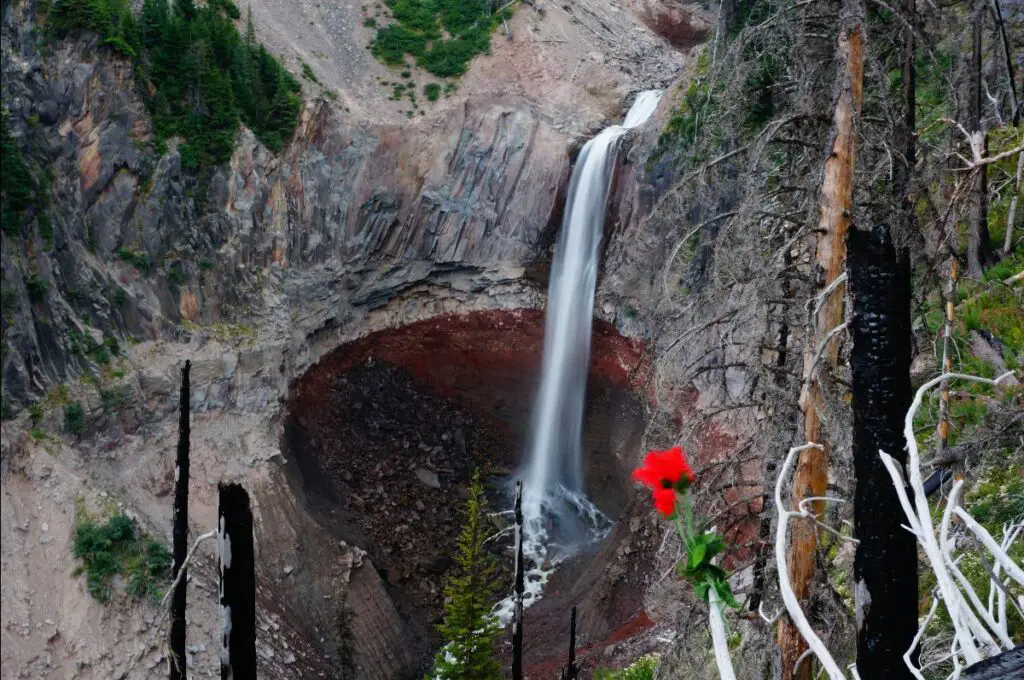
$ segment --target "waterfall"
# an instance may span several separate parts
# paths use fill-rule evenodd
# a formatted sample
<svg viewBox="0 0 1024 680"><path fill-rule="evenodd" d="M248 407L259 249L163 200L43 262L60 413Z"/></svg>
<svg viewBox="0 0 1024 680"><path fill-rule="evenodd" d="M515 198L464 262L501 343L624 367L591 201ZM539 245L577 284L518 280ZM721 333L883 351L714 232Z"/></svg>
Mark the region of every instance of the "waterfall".
<svg viewBox="0 0 1024 680"><path fill-rule="evenodd" d="M623 123L606 128L584 146L579 155L571 180L563 222L556 246L548 293L540 385L534 406L527 466L524 476L524 514L528 519L539 517L545 504L553 512L561 514L555 507L565 495L578 496L583 493L581 438L582 423L590 349L593 307L598 265L599 247L603 233L606 204L620 139L628 130L644 123L654 111L663 92L651 90L639 93Z"/></svg>
<svg viewBox="0 0 1024 680"><path fill-rule="evenodd" d="M583 486L581 436L600 241L603 233L607 199L620 139L628 130L644 123L653 113L663 92L645 91L638 94L622 125L609 126L581 149L571 180L563 222L555 250L546 314L541 376L533 413L527 463L523 474L524 555L532 566L526 570L524 606L536 603L555 566L581 545L604 537L612 524L586 497ZM510 622L514 602L510 596L494 606L494 613L502 624Z"/></svg>

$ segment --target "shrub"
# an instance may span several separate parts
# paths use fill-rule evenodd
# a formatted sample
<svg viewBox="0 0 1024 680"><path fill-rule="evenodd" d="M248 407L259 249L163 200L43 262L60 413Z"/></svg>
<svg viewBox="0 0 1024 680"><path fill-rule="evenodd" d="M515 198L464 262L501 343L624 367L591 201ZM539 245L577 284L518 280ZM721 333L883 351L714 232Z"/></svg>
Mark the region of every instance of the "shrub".
<svg viewBox="0 0 1024 680"><path fill-rule="evenodd" d="M132 597L157 599L160 595L159 582L169 574L171 563L171 555L161 543L146 536L132 519L122 513L117 514L101 525L79 508L73 539L73 555L82 562L74 574L85 574L88 589L91 595L100 602L108 602L112 595L112 584L114 575L121 575L127 579L127 591Z"/></svg>
<svg viewBox="0 0 1024 680"><path fill-rule="evenodd" d="M303 78L317 84L320 84L311 66L307 62L301 62L302 74Z"/></svg>
<svg viewBox="0 0 1024 680"><path fill-rule="evenodd" d="M388 65L404 65L406 55L412 55L421 67L440 77L462 76L473 57L489 51L491 33L511 12L507 9L494 15L490 13L487 0L389 0L388 5L396 23L378 29L370 48L376 58ZM370 26L370 20L376 26L376 20L366 19L363 24Z"/></svg>
<svg viewBox="0 0 1024 680"><path fill-rule="evenodd" d="M46 280L38 276L33 276L26 281L26 287L29 299L33 302L42 302L46 295L49 285Z"/></svg>
<svg viewBox="0 0 1024 680"><path fill-rule="evenodd" d="M654 655L649 655L640 658L625 668L620 670L596 669L593 676L594 680L653 680L655 671L658 666L658 657Z"/></svg>
<svg viewBox="0 0 1024 680"><path fill-rule="evenodd" d="M34 426L40 423L45 414L42 404L38 403L33 403L28 408L28 413L30 417L30 421Z"/></svg>
<svg viewBox="0 0 1024 680"><path fill-rule="evenodd" d="M121 247L115 253L118 258L128 263L141 273L147 275L151 272L153 264L149 255L143 252L131 250L127 248Z"/></svg>
<svg viewBox="0 0 1024 680"><path fill-rule="evenodd" d="M437 83L430 83L424 86L424 93L428 100L432 102L436 101L439 99L441 92L441 86Z"/></svg>
<svg viewBox="0 0 1024 680"><path fill-rule="evenodd" d="M85 430L85 416L83 408L80 403L75 402L65 406L64 412L64 419L63 423L64 431L69 434L79 434Z"/></svg>

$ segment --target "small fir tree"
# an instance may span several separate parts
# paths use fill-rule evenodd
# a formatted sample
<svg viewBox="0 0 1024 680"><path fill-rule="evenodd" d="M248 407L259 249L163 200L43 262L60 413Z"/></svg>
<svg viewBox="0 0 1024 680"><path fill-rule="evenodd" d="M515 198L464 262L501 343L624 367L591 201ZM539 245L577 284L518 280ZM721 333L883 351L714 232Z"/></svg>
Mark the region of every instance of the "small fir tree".
<svg viewBox="0 0 1024 680"><path fill-rule="evenodd" d="M493 654L493 643L502 630L491 612L496 589L497 565L494 557L487 552L484 543L487 537L487 506L478 470L473 477L465 510L465 523L459 537L454 576L450 578L446 588L445 621L438 628L445 642L435 660L434 678L445 680L494 680L502 678L499 665Z"/></svg>

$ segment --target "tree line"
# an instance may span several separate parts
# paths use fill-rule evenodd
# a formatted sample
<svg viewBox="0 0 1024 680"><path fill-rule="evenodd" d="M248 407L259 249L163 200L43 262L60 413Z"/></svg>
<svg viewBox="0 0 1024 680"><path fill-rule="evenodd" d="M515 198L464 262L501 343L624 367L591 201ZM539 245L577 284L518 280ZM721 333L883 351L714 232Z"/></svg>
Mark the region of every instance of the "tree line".
<svg viewBox="0 0 1024 680"><path fill-rule="evenodd" d="M271 151L278 151L291 139L301 106L299 82L257 40L250 9L242 35L236 26L242 15L232 0L214 0L198 6L193 0L145 0L137 20L127 0L57 0L46 9L48 35L57 39L76 32L91 31L99 34L101 43L136 63L136 79L150 113L157 150L164 153L168 140L176 136L184 139L180 151L184 167L196 170L229 160L240 123L246 124Z"/></svg>

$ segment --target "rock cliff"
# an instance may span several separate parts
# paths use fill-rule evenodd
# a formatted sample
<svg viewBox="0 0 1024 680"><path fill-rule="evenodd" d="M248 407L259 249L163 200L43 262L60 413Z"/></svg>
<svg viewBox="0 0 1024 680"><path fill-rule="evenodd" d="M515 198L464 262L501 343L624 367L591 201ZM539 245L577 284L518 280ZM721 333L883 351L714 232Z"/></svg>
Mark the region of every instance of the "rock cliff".
<svg viewBox="0 0 1024 680"><path fill-rule="evenodd" d="M631 91L670 84L680 74L687 49L709 29L707 13L680 5L665 12L647 4L594 0L564 6L530 2L494 39L492 53L477 59L455 93L412 122L390 109L378 80L389 72L362 48L369 38L355 5L253 0L258 35L289 65L309 62L323 85L309 88L294 139L276 155L243 128L230 161L201 177L185 168L176 143L159 154L131 62L114 54L89 33L66 40L46 39L35 0L17 0L2 7L3 98L13 139L50 197L44 209L53 233L2 237L4 408L18 417L3 422L3 577L22 584L3 593L3 675L32 678L49 671L82 678L147 677L163 660L155 608L93 603L73 572L70 544L76 498L93 508L115 501L160 537L168 532L178 367L188 358L193 362L193 536L214 525L217 480L242 481L253 494L257 521L261 664L269 677L324 677L347 665L362 678L412 677L420 669L425 633L358 544L343 541L319 520L283 453L283 402L295 381L334 348L372 333L451 313L543 307L544 283L538 279L558 227L574 149L592 132L620 116ZM190 590L190 659L196 677L213 677L216 667L213 559L202 549ZM611 251L618 252L645 205L637 176L626 165L619 175ZM60 436L62 406L82 402L88 426L79 437ZM602 312L632 336L646 331L626 313ZM30 424L26 406L42 407Z"/></svg>

